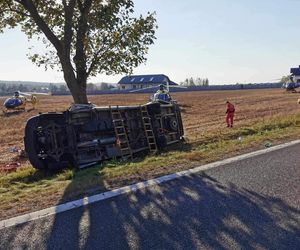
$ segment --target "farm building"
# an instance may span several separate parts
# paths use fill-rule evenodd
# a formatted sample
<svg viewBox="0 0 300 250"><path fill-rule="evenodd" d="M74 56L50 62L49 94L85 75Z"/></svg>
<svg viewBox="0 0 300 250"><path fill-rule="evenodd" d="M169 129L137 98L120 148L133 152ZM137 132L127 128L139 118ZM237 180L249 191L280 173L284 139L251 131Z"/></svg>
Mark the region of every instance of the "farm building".
<svg viewBox="0 0 300 250"><path fill-rule="evenodd" d="M293 77L294 82L300 83L300 66L297 68L292 68L291 67L290 72Z"/></svg>
<svg viewBox="0 0 300 250"><path fill-rule="evenodd" d="M177 85L177 84L170 80L169 77L163 74L154 74L152 75L132 75L123 77L118 83L118 88L123 90L132 89L141 89L149 87L159 86L160 84L164 84L169 83L169 85Z"/></svg>

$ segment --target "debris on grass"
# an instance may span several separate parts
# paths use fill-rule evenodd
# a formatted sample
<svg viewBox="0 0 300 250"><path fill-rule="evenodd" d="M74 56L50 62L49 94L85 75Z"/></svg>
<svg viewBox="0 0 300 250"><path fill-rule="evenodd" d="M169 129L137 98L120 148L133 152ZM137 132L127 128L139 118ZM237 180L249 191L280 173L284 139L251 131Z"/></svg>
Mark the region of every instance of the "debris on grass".
<svg viewBox="0 0 300 250"><path fill-rule="evenodd" d="M17 153L20 149L16 146L14 146L10 148L9 151L11 153Z"/></svg>
<svg viewBox="0 0 300 250"><path fill-rule="evenodd" d="M271 142L267 141L264 146L267 148L274 146L273 145Z"/></svg>
<svg viewBox="0 0 300 250"><path fill-rule="evenodd" d="M14 162L4 165L1 166L0 164L0 172L7 173L15 172L17 169L18 168L22 165L21 164L17 162Z"/></svg>
<svg viewBox="0 0 300 250"><path fill-rule="evenodd" d="M20 149L18 152L20 158L27 158L28 157L26 151L24 149Z"/></svg>
<svg viewBox="0 0 300 250"><path fill-rule="evenodd" d="M17 153L20 158L27 158L27 154L25 150L19 147L15 146L14 146L10 148L9 151L9 152L13 154L13 153Z"/></svg>

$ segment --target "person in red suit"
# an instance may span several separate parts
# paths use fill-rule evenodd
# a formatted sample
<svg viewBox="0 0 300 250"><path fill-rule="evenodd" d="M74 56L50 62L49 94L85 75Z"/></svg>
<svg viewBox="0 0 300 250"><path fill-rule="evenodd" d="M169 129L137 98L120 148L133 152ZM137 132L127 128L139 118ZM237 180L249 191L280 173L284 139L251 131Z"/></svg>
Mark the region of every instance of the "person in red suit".
<svg viewBox="0 0 300 250"><path fill-rule="evenodd" d="M226 103L227 106L226 115L227 113L226 118L227 127L233 127L233 122L234 118L235 108L233 104L228 101Z"/></svg>

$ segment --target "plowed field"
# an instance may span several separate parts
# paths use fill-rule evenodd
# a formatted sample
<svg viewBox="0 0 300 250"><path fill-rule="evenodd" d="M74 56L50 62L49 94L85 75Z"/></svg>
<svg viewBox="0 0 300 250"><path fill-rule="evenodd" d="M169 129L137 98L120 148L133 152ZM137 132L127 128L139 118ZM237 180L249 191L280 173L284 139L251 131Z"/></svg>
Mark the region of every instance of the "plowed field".
<svg viewBox="0 0 300 250"><path fill-rule="evenodd" d="M190 141L200 140L206 134L219 133L227 129L225 125L225 111L226 107L225 103L228 99L236 105L236 115L235 128L251 125L264 119L268 119L274 117L283 117L300 112L300 108L297 102L299 94L289 94L280 89L272 89L270 90L251 90L229 91L218 91L196 92L176 93L171 96L180 103L182 110L182 116L186 135ZM62 111L68 108L73 100L70 96L44 96L39 99L39 104L36 110L30 110L30 103L27 108L27 112L16 113L12 112L7 115L0 115L0 164L3 165L17 160L25 164L25 160L16 159L17 154L10 152L13 147L23 148L23 141L24 129L27 119L41 112L56 111ZM125 95L107 95L89 96L91 102L101 106L112 105L127 105L142 104L148 101L148 94L129 94ZM0 102L4 102L5 98L1 97Z"/></svg>

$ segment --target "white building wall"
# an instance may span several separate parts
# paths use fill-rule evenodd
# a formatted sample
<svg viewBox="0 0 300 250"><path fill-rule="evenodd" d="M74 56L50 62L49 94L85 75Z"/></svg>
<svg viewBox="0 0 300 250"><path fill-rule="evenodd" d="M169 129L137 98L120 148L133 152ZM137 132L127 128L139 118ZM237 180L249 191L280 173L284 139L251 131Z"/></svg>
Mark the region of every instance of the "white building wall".
<svg viewBox="0 0 300 250"><path fill-rule="evenodd" d="M121 90L136 89L148 88L149 87L158 86L161 84L145 83L147 84L143 83L143 84L138 83L135 83L131 84L118 84L118 88Z"/></svg>

